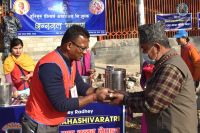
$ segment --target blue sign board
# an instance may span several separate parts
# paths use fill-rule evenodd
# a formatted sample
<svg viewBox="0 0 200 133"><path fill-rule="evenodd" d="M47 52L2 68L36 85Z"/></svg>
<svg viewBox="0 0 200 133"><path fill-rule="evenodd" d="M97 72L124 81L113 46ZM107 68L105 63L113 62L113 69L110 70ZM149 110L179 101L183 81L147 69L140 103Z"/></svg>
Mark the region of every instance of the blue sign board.
<svg viewBox="0 0 200 133"><path fill-rule="evenodd" d="M63 35L67 28L68 29L71 25L75 24L80 25L86 28L92 36L106 34L106 29L105 14L106 4L105 0L64 0L66 1L60 0L15 0L11 2L13 3L12 7L14 8L15 12L15 16L19 18L22 24L23 28L18 33L19 36L48 36Z"/></svg>
<svg viewBox="0 0 200 133"><path fill-rule="evenodd" d="M93 103L91 104L90 104L81 109L72 111L68 111L68 115L66 120L59 128L59 132L62 133L124 133L125 131L125 107L122 105L119 106L106 104L100 103Z"/></svg>
<svg viewBox="0 0 200 133"><path fill-rule="evenodd" d="M156 22L162 21L165 22L165 30L168 31L183 29L192 29L192 15L191 13L187 13L187 14L183 16L184 15L176 14L156 14Z"/></svg>
<svg viewBox="0 0 200 133"><path fill-rule="evenodd" d="M23 105L16 106L18 105L14 106L12 106L4 107L0 106L0 133L7 133L11 132L16 133L22 133L22 127L20 123L22 117L25 111L25 106Z"/></svg>
<svg viewBox="0 0 200 133"><path fill-rule="evenodd" d="M83 108L71 111L68 111L66 121L62 123L59 128L59 133L124 133L125 131L125 106L121 105L112 105L95 102L90 104L89 104ZM25 109L25 105L18 105L20 106L15 105L17 106L0 107L0 133L2 132L6 132L8 131L13 132L17 131L21 133L22 129L22 127L20 123L21 117L23 116Z"/></svg>

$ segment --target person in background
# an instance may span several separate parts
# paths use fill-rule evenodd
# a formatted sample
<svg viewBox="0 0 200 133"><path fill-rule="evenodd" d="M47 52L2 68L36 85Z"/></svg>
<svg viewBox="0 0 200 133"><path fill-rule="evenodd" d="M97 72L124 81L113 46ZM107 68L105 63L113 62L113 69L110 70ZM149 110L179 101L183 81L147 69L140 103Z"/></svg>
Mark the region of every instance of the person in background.
<svg viewBox="0 0 200 133"><path fill-rule="evenodd" d="M10 43L13 38L17 38L18 37L17 35L17 31L21 29L22 27L22 26L18 18L14 16L14 10L12 9L10 9L9 12L7 12L6 16L3 17L2 30L3 28L3 35L4 51L4 59L8 56L10 47Z"/></svg>
<svg viewBox="0 0 200 133"><path fill-rule="evenodd" d="M140 80L140 84L143 90L147 89L146 88L147 81L148 81L152 74L153 73L154 65L155 62L150 59L149 60L148 54L141 54L143 55L143 59L144 61L142 67L142 71ZM141 119L141 133L147 133L147 125L146 120L144 112Z"/></svg>
<svg viewBox="0 0 200 133"><path fill-rule="evenodd" d="M82 58L78 61L76 61L79 73L81 76L90 76L92 78L95 71L94 55L93 51L87 50Z"/></svg>
<svg viewBox="0 0 200 133"><path fill-rule="evenodd" d="M145 86L148 80L151 76L153 72L154 67L154 63L156 63L150 59L149 60L148 54L143 54L142 53L143 57L144 62L143 60L142 71L140 80L140 84L143 89L145 89L146 86Z"/></svg>
<svg viewBox="0 0 200 133"><path fill-rule="evenodd" d="M35 63L31 57L23 52L23 44L22 40L18 38L14 38L11 42L10 49L11 54L6 58L3 64L4 72L6 79L6 81L12 84L12 90L15 97L22 94L26 94L29 95L30 90L30 86L29 81L30 83L30 78L32 77L35 66Z"/></svg>
<svg viewBox="0 0 200 133"><path fill-rule="evenodd" d="M197 127L198 123L197 118L197 105L195 95L195 88L192 76L187 66L183 60L174 49L171 48L167 37L165 31L164 24L160 22L153 24L147 24L139 26L139 40L141 48L144 53L148 55L151 60L155 60L155 66L152 75L147 82L145 90L140 92L130 93L122 93L118 92L110 93L109 95L112 104L123 104L131 108L135 112L140 112L145 114L147 125L147 132L150 133L197 133Z"/></svg>
<svg viewBox="0 0 200 133"><path fill-rule="evenodd" d="M97 101L101 101L105 102L108 94L111 90L107 88L93 88L88 83L84 83L77 69L76 65L76 61L79 61L84 55L89 46L89 39L90 35L86 29L82 27L77 25L73 25L66 31L62 39L61 44L58 48L46 55L39 60L34 71L32 80L31 81L31 85L30 95L26 104L25 113L22 119L22 131L26 133L45 133L49 132L53 133L57 133L59 125L65 121L67 115L67 111L75 110L85 106L90 103Z"/></svg>
<svg viewBox="0 0 200 133"><path fill-rule="evenodd" d="M200 54L198 48L194 45L196 44L191 43L189 37L188 38L188 33L184 30L180 30L176 32L175 37L178 44L179 45L181 46L181 56L189 68L190 71L193 77L195 84L196 89L199 85L200 77Z"/></svg>

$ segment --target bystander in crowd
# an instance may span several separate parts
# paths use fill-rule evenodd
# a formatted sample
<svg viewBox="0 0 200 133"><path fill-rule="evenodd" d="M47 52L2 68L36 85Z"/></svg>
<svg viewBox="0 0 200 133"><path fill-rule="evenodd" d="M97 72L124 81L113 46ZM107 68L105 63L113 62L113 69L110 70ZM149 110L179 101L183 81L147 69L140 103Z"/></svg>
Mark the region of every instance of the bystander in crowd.
<svg viewBox="0 0 200 133"><path fill-rule="evenodd" d="M95 74L95 70L96 72L95 68L94 55L93 51L91 51L88 49L83 52L85 53L84 56L78 61L76 61L78 70L80 75L82 76L86 76L91 80L89 81L93 81L95 77L94 78Z"/></svg>
<svg viewBox="0 0 200 133"><path fill-rule="evenodd" d="M6 81L10 83L12 86L12 88L13 96L16 97L20 95L29 95L30 91L30 80L33 74L34 69L35 67L35 63L31 57L23 52L23 47L24 45L22 40L18 38L14 38L11 42L10 49L11 54L6 58L3 64L4 72L6 79Z"/></svg>
<svg viewBox="0 0 200 133"><path fill-rule="evenodd" d="M181 56L187 65L193 77L193 78L195 85L196 89L199 85L200 77L200 54L198 48L194 45L196 44L191 43L189 38L188 36L188 32L184 30L180 30L176 32L175 37L178 44L179 45L181 46Z"/></svg>
<svg viewBox="0 0 200 133"><path fill-rule="evenodd" d="M22 26L18 18L14 16L14 10L12 9L10 9L9 12L6 13L6 16L3 17L2 27L3 35L4 52L4 57L3 57L4 59L8 56L10 48L10 44L11 40L18 37L17 35L17 31L21 29L22 27Z"/></svg>
<svg viewBox="0 0 200 133"><path fill-rule="evenodd" d="M142 54L143 56L143 62L142 69L141 73L140 84L143 90L147 89L146 88L146 85L151 76L153 72L155 60L151 60L148 56L148 54ZM141 133L147 133L147 124L144 112L141 118Z"/></svg>

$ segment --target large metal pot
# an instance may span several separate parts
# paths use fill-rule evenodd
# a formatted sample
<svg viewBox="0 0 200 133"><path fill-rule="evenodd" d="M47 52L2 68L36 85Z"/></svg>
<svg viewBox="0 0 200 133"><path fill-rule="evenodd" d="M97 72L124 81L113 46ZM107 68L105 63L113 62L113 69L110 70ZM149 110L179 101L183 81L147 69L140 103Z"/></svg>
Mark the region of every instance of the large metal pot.
<svg viewBox="0 0 200 133"><path fill-rule="evenodd" d="M110 67L106 69L105 72L105 87L110 88L116 90L114 89L118 90L122 90L125 91L126 89L125 85L126 69L120 68L114 68L110 69Z"/></svg>
<svg viewBox="0 0 200 133"><path fill-rule="evenodd" d="M1 83L0 86L0 106L7 106L11 104L12 100L12 91L11 84L7 83Z"/></svg>

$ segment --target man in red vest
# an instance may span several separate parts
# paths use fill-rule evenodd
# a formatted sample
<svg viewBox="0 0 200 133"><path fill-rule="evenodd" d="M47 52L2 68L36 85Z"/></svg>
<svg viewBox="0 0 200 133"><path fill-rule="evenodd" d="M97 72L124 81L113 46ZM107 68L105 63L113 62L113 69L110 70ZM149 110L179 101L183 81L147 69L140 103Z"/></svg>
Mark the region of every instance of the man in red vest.
<svg viewBox="0 0 200 133"><path fill-rule="evenodd" d="M95 101L100 101L105 102L106 97L111 90L107 88L99 88L95 89L88 84L84 83L79 73L75 62L81 59L84 55L89 46L89 34L87 30L77 25L72 25L65 33L62 39L61 44L58 48L46 55L39 60L34 71L31 83L30 95L26 105L25 114L22 119L22 129L24 133L47 133L45 132L57 133L59 124L65 121L67 115L67 111L75 110L86 105Z"/></svg>

